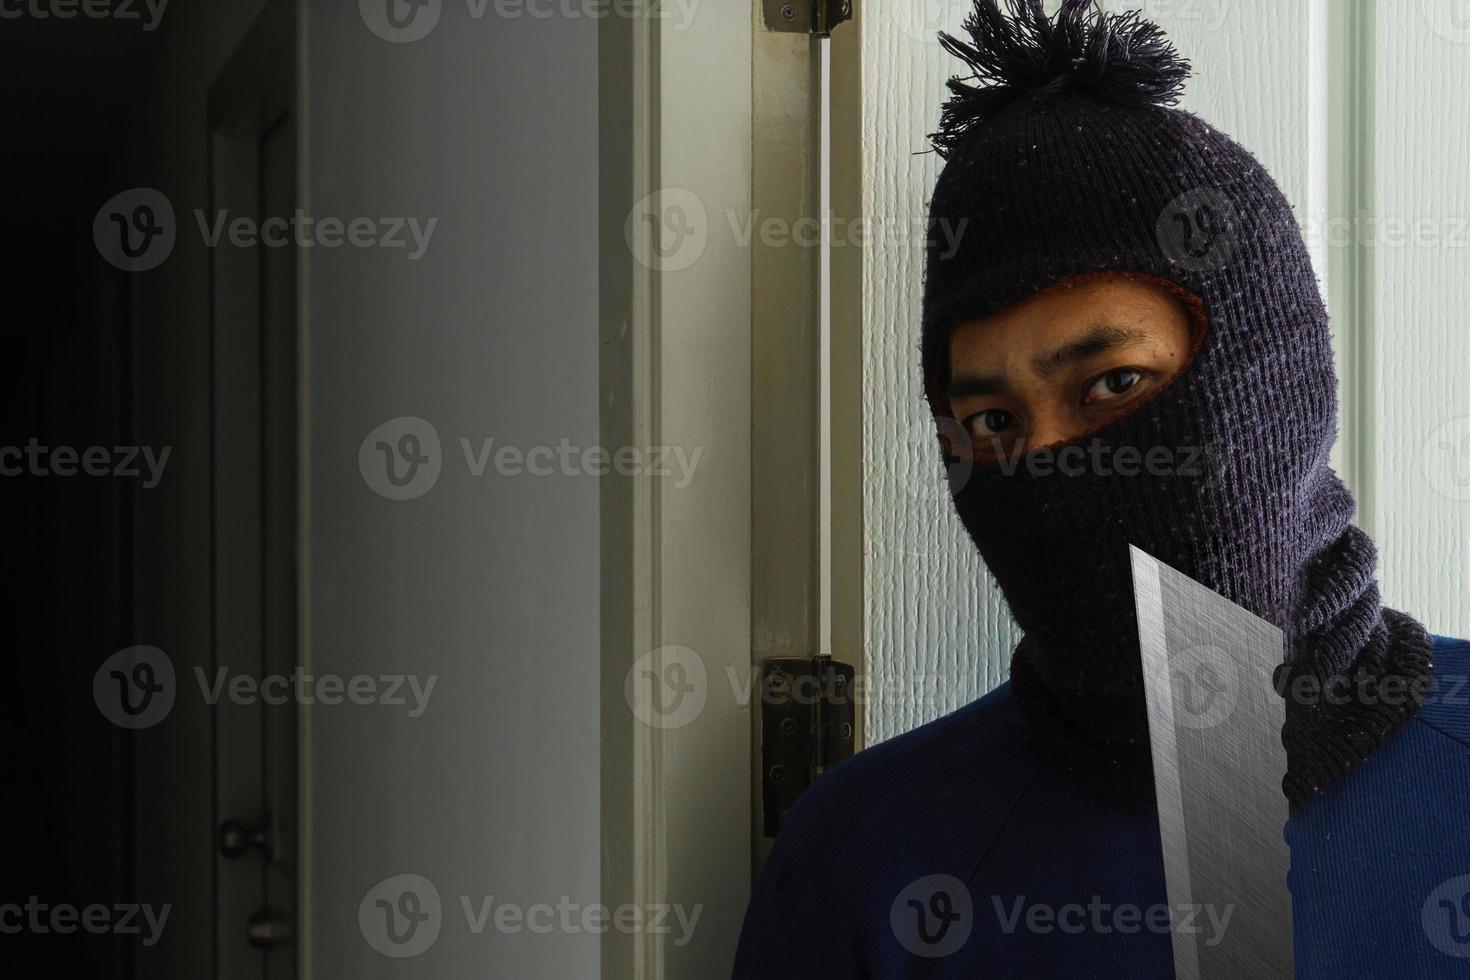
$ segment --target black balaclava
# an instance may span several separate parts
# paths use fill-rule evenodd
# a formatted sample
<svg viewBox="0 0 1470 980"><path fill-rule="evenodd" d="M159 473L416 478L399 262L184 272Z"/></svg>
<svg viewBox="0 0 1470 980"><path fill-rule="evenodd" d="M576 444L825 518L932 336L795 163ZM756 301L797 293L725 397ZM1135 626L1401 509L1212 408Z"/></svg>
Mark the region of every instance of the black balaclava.
<svg viewBox="0 0 1470 980"><path fill-rule="evenodd" d="M1063 767L1120 801L1149 801L1153 792L1128 545L1133 544L1284 630L1287 655L1274 677L1287 702L1283 739L1289 758L1283 788L1294 809L1359 762L1412 715L1424 698L1433 668L1431 638L1413 618L1381 606L1373 541L1351 523L1354 500L1328 464L1336 429L1336 388L1328 318L1293 210L1253 155L1192 114L1173 108L1189 70L1159 29L1136 14L1104 15L1087 0L1066 0L1050 19L1039 0L1009 0L1009 16L992 0L979 0L965 27L970 44L943 34L942 43L974 69L972 78L954 78L934 145L946 162L931 200L921 360L930 406L939 422L956 508L1024 633L1011 662L1011 686L1029 735L1054 753ZM956 324L984 317L1065 278L1106 270L1156 277L1185 287L1204 321L1197 349L1183 373L1129 414L1051 451L1055 466L969 456L945 395L950 336Z"/></svg>

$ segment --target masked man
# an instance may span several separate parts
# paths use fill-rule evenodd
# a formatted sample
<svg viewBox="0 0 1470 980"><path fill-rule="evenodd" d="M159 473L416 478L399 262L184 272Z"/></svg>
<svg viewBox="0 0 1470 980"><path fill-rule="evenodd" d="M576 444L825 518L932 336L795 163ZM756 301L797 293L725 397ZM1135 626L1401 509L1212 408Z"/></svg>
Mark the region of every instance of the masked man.
<svg viewBox="0 0 1470 980"><path fill-rule="evenodd" d="M1040 0L978 0L963 40L943 38L974 76L953 81L934 145L946 162L931 199L930 224L964 229L957 248L929 248L920 349L925 390L939 429L957 511L1023 631L1006 684L960 711L861 753L824 776L791 810L747 911L736 977L1173 977L1171 929L1195 928L1205 943L1229 930L1229 909L1207 909L1187 925L1167 905L1128 546L1134 545L1283 630L1287 653L1273 680L1286 701L1283 735L1297 977L1470 977L1470 693L1450 697L1470 671L1470 643L1433 636L1412 616L1381 606L1373 541L1351 523L1355 502L1328 464L1337 416L1329 321L1295 217L1277 186L1251 153L1175 104L1189 70L1155 24L1068 0L1049 18Z"/></svg>

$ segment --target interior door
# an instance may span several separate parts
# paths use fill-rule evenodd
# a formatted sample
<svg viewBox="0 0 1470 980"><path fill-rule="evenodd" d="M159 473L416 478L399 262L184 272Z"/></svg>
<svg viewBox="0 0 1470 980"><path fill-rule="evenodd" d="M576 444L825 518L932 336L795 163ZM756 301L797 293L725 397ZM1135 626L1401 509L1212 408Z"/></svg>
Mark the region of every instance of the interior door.
<svg viewBox="0 0 1470 980"><path fill-rule="evenodd" d="M214 701L216 864L216 977L220 980L283 980L296 976L298 866L297 741L299 706L290 683L299 660L297 638L297 383L296 250L287 223L296 208L296 149L290 5L276 4L265 12L210 91L212 179L210 219L226 229L241 218L258 233L222 234L211 256L214 366L213 470L214 660L206 681Z"/></svg>

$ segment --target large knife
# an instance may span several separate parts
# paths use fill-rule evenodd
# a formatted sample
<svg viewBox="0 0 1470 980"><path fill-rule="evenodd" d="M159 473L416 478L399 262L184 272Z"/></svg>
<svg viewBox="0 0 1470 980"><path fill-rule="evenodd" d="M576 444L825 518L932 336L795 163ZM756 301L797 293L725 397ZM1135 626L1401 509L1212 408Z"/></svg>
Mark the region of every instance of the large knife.
<svg viewBox="0 0 1470 980"><path fill-rule="evenodd" d="M1282 631L1134 546L1131 555L1152 756L1168 895L1174 926L1171 932L1177 980L1285 980L1293 975L1291 903L1286 880L1290 857L1283 833L1288 813L1282 783L1287 761L1281 738L1285 702L1273 687L1273 672L1284 658ZM1201 929L1200 924L1224 921L1224 929Z"/></svg>

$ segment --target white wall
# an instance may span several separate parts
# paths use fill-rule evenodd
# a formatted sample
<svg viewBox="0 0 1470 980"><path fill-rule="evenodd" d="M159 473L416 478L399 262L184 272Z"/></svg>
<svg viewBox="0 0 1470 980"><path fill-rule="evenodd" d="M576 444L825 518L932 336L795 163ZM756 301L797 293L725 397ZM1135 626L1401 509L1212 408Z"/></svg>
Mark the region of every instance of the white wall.
<svg viewBox="0 0 1470 980"><path fill-rule="evenodd" d="M923 234L890 234L888 230L919 228L941 161L933 154L914 155L928 147L924 135L936 128L944 82L954 71L934 36L941 29L957 32L968 2L914 4L911 0L873 0L862 8L864 217L877 229L864 261L864 486L866 663L874 690L866 712L865 742L875 744L969 701L1004 680L1007 652L1018 636L998 593L953 512L936 455L919 377L917 348L923 265Z"/></svg>
<svg viewBox="0 0 1470 980"><path fill-rule="evenodd" d="M1470 89L1470 23L1461 4L1379 0L1376 32L1371 141L1375 173L1371 188L1378 226L1368 229L1372 330L1368 339L1376 391L1370 451L1375 473L1370 525L1380 547L1385 601L1418 616L1432 631L1462 637L1470 635L1470 389L1464 381L1470 362L1470 334L1463 322L1470 299L1470 107L1461 94Z"/></svg>
<svg viewBox="0 0 1470 980"><path fill-rule="evenodd" d="M1470 67L1470 25L1430 22L1437 5L1404 0L1378 0L1375 68L1353 51L1331 52L1356 6L1372 14L1374 0L1108 0L1108 9L1139 9L1164 27L1195 69L1182 103L1255 152L1299 211L1332 311L1344 378L1344 414L1350 438L1339 450L1338 463L1363 503L1365 525L1379 538L1385 596L1441 632L1470 633L1470 609L1463 600L1470 574L1470 396L1457 376L1470 361L1470 338L1456 322L1470 297L1470 232L1460 231L1465 248L1334 245L1324 218L1349 214L1340 203L1363 195L1381 218L1432 216L1444 237L1470 209L1462 174L1470 140L1470 114L1462 98ZM1005 680L1017 633L944 492L918 375L916 326L921 303L922 235L878 235L865 264L865 483L867 660L877 695L869 705L867 741L882 740L966 703ZM944 84L960 64L933 40L938 29L957 34L970 0L870 0L863 9L864 213L881 228L919 228L940 162L933 154L914 156L937 125ZM1371 70L1374 118L1344 116L1345 94ZM1356 190L1345 158L1365 148L1369 183ZM1369 422L1360 433L1351 427L1359 411Z"/></svg>
<svg viewBox="0 0 1470 980"><path fill-rule="evenodd" d="M457 440L521 447L594 446L598 437L597 22L589 18L499 19L494 3L476 20L465 3L446 2L437 28L414 43L389 43L367 29L355 2L312 0L305 6L306 206L314 216L439 218L426 256L410 262L404 249L314 249L304 254L308 379L308 633L310 662L318 673L438 675L429 709L418 719L388 708L318 708L308 712L309 795L306 822L312 976L320 977L597 976L599 936L470 931L460 901L531 904L599 901L598 487L593 477L472 476ZM359 444L380 423L409 414L432 422L442 442L442 471L434 488L416 500L390 501L372 491L359 471ZM443 903L439 938L417 959L387 959L368 945L359 927L359 905L376 883L404 873L431 880Z"/></svg>

